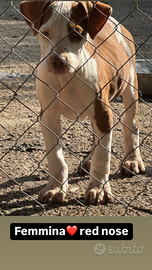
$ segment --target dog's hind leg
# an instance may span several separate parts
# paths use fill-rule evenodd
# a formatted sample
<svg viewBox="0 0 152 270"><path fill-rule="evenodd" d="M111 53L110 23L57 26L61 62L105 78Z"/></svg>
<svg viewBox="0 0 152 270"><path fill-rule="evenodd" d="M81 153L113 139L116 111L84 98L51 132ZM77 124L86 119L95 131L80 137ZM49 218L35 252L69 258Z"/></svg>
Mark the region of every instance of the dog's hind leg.
<svg viewBox="0 0 152 270"><path fill-rule="evenodd" d="M141 157L139 149L139 125L137 117L138 101L138 87L137 76L136 74L132 69L129 83L126 88L122 95L124 103L125 111L125 115L123 127L124 135L124 159L122 165L122 172L126 174L131 174L132 172L136 174L141 173L143 173L145 170L144 164Z"/></svg>

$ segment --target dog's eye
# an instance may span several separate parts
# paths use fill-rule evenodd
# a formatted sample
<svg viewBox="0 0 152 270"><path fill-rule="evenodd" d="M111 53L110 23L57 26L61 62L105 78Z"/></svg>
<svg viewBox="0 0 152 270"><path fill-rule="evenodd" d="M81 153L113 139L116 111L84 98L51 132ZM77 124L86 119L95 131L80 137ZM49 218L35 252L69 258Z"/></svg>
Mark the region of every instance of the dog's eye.
<svg viewBox="0 0 152 270"><path fill-rule="evenodd" d="M47 37L49 36L49 32L47 31L43 31L42 34Z"/></svg>

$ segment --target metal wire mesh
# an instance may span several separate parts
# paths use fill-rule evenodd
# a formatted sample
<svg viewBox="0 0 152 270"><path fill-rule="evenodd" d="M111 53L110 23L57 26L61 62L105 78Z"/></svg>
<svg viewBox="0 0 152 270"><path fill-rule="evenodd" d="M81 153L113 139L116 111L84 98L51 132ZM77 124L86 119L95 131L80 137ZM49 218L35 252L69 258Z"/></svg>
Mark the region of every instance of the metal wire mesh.
<svg viewBox="0 0 152 270"><path fill-rule="evenodd" d="M0 127L0 146L1 150L0 163L0 182L1 190L0 197L1 215L55 215L96 216L108 215L113 216L132 216L137 215L146 216L152 214L151 197L152 170L151 141L152 132L151 129L151 113L152 111L151 98L143 97L140 88L134 90L139 92L139 110L138 117L140 121L140 147L142 155L146 168L146 173L142 175L133 174L131 178L126 176L122 176L119 172L121 166L123 162L123 137L121 129L125 112L123 106L121 97L117 98L111 105L111 109L114 115L114 123L112 127L113 137L111 156L111 166L110 183L112 190L113 201L103 205L92 205L86 202L84 198L84 191L89 180L90 173L84 176L79 176L79 170L82 166L83 162L93 149L91 149L91 142L94 135L98 140L96 147L101 144L101 138L92 131L91 124L88 118L82 121L81 116L88 108L91 104L80 114L61 99L59 94L74 77L78 77L84 84L88 83L79 76L78 70L75 70L73 77L58 92L49 85L51 91L54 91L55 97L45 110L51 107L55 100L57 99L72 110L77 115L76 120L70 121L61 116L62 128L62 135L58 137L55 133L42 123L39 103L36 96L35 87L35 79L42 80L36 75L37 68L40 64L40 49L35 37L33 37L31 28L25 23L19 10L19 2L11 1L1 1L1 7L0 18L1 22L0 47L1 54L0 59L1 66L0 77L1 92L0 107L1 120ZM64 155L69 168L69 188L66 194L66 198L62 204L51 203L46 205L41 204L37 199L38 195L40 191L48 181L49 175L48 171L47 158L48 153L46 153L43 139L40 128L40 124L49 130L49 132L57 136L57 144L63 147ZM150 3L146 4L139 2L124 3L125 9L118 10L117 4L109 2L110 5L117 6L113 13L119 14L119 22L131 28L135 42L137 58L143 59L152 67L152 49L151 43L152 35L152 18L148 12ZM96 46L93 53L98 53ZM139 27L145 31L141 33ZM115 75L119 75L119 69ZM54 146L49 152L53 151ZM57 16L63 16L61 13ZM118 30L118 24L115 30ZM55 43L53 50L57 45ZM90 61L91 57L86 61Z"/></svg>

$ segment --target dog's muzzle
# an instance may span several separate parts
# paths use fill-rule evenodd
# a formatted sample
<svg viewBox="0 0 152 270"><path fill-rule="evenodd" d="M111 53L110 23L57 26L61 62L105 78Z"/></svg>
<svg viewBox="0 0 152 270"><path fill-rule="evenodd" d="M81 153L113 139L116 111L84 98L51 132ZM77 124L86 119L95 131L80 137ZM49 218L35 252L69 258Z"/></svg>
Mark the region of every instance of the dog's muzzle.
<svg viewBox="0 0 152 270"><path fill-rule="evenodd" d="M54 72L54 73L59 74L64 74L68 73L70 68L68 64L68 61L67 60L69 59L65 58L65 59L58 55L53 55L55 56L50 57L51 64L53 68Z"/></svg>

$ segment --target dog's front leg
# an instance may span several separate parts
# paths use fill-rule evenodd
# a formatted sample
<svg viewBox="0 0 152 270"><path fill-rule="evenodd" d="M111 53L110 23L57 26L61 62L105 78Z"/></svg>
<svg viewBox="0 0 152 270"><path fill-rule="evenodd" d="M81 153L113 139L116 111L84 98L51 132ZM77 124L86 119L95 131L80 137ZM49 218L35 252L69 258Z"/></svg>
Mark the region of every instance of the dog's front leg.
<svg viewBox="0 0 152 270"><path fill-rule="evenodd" d="M86 200L87 200L91 203L99 203L103 204L104 203L109 199L111 194L111 190L109 182L108 183L110 168L110 158L111 138L112 136L111 131L110 133L105 135L100 133L100 137L104 136L104 138L100 140L96 139L96 147L93 155L91 161L90 180L85 194Z"/></svg>
<svg viewBox="0 0 152 270"><path fill-rule="evenodd" d="M41 123L42 121L41 127L45 142L48 162L49 166L49 182L45 188L43 188L39 196L38 200L42 203L48 203L51 198L51 202L60 203L62 202L66 194L66 192L68 188L68 169L67 165L64 160L63 154L62 153L62 149L59 143L59 139L61 135L61 130L60 115L54 113L53 115L49 112L49 108L42 114Z"/></svg>
<svg viewBox="0 0 152 270"><path fill-rule="evenodd" d="M103 109L102 103L98 103L101 110L97 109L94 119L91 119L92 123L93 123L94 141L94 149L93 154L91 159L90 180L85 194L86 200L87 200L91 203L104 203L109 199L111 198L111 190L109 182L110 165L111 151L111 145L112 133L111 129L112 125L112 113L110 107L106 107Z"/></svg>

